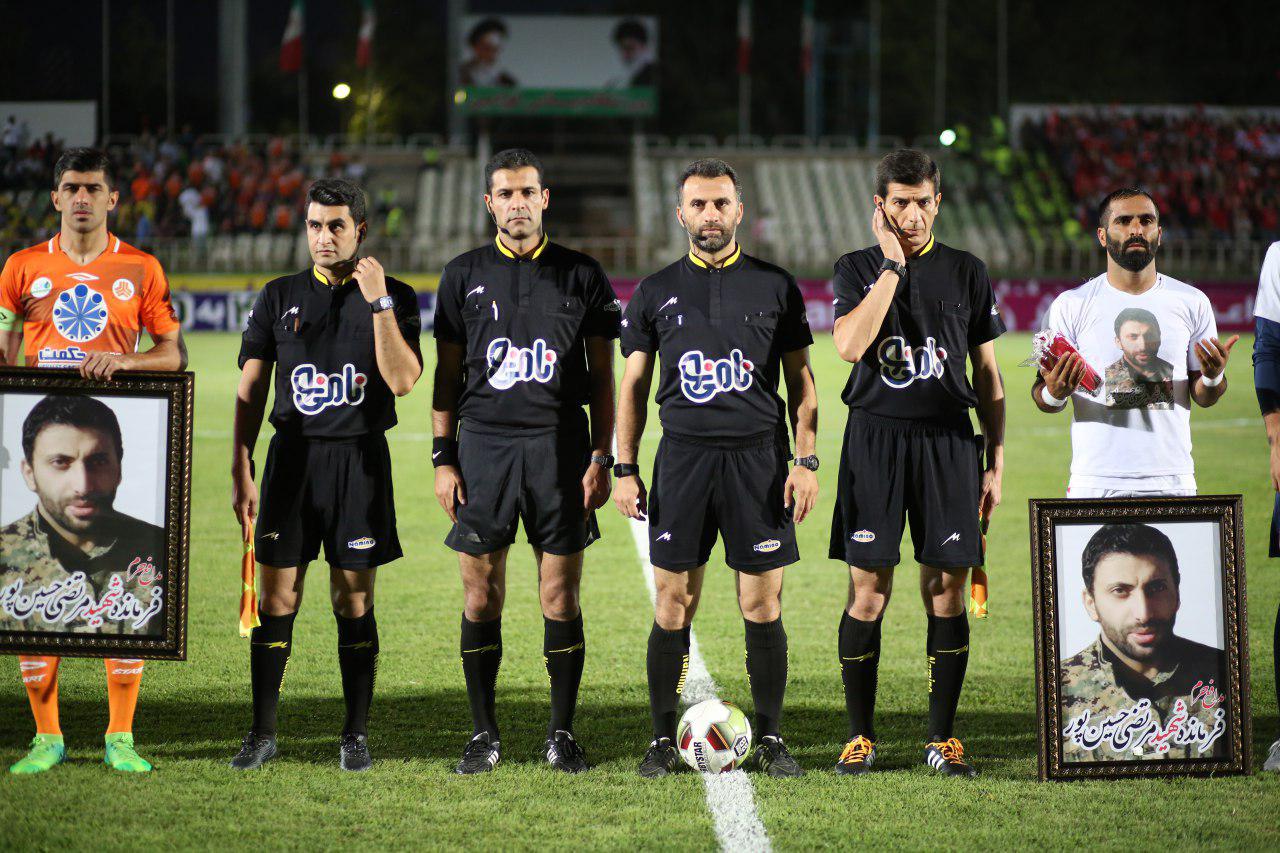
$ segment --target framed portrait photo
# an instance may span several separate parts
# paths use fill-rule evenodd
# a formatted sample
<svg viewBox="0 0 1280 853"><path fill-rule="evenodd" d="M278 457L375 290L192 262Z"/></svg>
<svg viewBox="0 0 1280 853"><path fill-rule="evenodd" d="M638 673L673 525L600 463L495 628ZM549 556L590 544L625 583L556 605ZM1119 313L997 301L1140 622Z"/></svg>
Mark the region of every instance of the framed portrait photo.
<svg viewBox="0 0 1280 853"><path fill-rule="evenodd" d="M87 380L70 370L0 367L0 653L185 660L193 393L192 373L122 372L109 381Z"/></svg>
<svg viewBox="0 0 1280 853"><path fill-rule="evenodd" d="M1030 501L1039 738L1040 780L1111 777L1248 774L1251 738L1242 507L1239 495L1168 498Z"/></svg>

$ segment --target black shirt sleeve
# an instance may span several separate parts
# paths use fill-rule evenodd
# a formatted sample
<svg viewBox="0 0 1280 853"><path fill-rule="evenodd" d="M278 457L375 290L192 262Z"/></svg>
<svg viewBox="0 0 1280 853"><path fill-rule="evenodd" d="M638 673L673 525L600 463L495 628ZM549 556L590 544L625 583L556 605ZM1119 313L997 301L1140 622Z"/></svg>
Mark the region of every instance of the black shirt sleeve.
<svg viewBox="0 0 1280 853"><path fill-rule="evenodd" d="M833 280L834 310L834 319L838 319L850 313L863 299L868 289L879 276L878 271L872 268L871 260L866 252L859 251L844 255L836 262Z"/></svg>
<svg viewBox="0 0 1280 853"><path fill-rule="evenodd" d="M264 287L259 293L248 316L242 338L238 359L238 365L241 370L249 359L257 359L274 363L276 359L276 351L273 327L275 316L268 293L268 287Z"/></svg>
<svg viewBox="0 0 1280 853"><path fill-rule="evenodd" d="M646 281L642 280L636 287L629 302L621 324L621 351L624 358L635 352L655 353L658 349L659 343L649 312L647 301Z"/></svg>
<svg viewBox="0 0 1280 853"><path fill-rule="evenodd" d="M777 331L777 340L779 351L786 353L812 346L813 340L809 324L803 295L795 279L791 276L787 276L784 312L780 320Z"/></svg>
<svg viewBox="0 0 1280 853"><path fill-rule="evenodd" d="M417 347L421 336L421 318L417 295L411 286L398 280L389 283L389 293L393 296L394 306L393 310L401 335L408 344Z"/></svg>
<svg viewBox="0 0 1280 853"><path fill-rule="evenodd" d="M970 308L971 312L968 328L968 345L971 349L998 337L1007 330L995 299L993 289L985 263L974 257L970 278Z"/></svg>
<svg viewBox="0 0 1280 853"><path fill-rule="evenodd" d="M460 271L446 266L437 288L433 329L434 339L462 345L466 345L465 325L462 315L462 291L463 279Z"/></svg>
<svg viewBox="0 0 1280 853"><path fill-rule="evenodd" d="M590 269L585 291L587 305L582 327L583 335L589 337L602 337L608 339L617 339L620 335L621 305L604 271L598 264Z"/></svg>

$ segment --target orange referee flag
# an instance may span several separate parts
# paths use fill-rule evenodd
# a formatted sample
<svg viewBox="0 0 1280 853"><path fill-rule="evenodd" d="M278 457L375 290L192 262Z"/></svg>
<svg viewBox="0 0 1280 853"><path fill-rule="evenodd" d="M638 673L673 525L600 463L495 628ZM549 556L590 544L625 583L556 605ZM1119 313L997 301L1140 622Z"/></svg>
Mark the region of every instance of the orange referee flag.
<svg viewBox="0 0 1280 853"><path fill-rule="evenodd" d="M984 619L988 617L988 581L986 573L982 567L974 567L972 572L971 585L970 612L978 619ZM986 552L986 536L989 523L988 519L981 519L981 540L984 557Z"/></svg>
<svg viewBox="0 0 1280 853"><path fill-rule="evenodd" d="M256 567L256 559L254 549L254 529L251 522L247 531L247 537L243 544L243 553L241 571L242 582L239 609L239 632L241 637L249 637L252 629L260 625L255 577Z"/></svg>

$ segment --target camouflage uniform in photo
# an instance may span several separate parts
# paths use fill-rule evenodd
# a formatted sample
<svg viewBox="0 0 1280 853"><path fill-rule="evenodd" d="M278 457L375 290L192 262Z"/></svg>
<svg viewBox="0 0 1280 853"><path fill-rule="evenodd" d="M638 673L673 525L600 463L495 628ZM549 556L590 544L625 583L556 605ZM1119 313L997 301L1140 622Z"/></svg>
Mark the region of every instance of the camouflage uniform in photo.
<svg viewBox="0 0 1280 853"><path fill-rule="evenodd" d="M112 618L109 612L96 627L81 617L68 624L56 618L49 622L39 611L24 619L13 613L22 598L29 597L38 589L60 584L83 592L69 593L79 603L90 597L97 604L112 590L112 578L119 577L115 599L137 615L151 610L153 601L167 586L165 575L166 539L164 529L116 512L101 522L111 535L110 541L86 553L64 539L35 510L0 529L0 631L27 631L113 635L137 635L159 634L163 630L164 604L161 596L159 606L139 628L134 626L135 618ZM78 574L83 575L83 587L72 579ZM138 606L129 606L130 596Z"/></svg>
<svg viewBox="0 0 1280 853"><path fill-rule="evenodd" d="M1174 404L1173 381L1173 365L1157 357L1153 372L1146 374L1135 370L1122 358L1106 368L1104 379L1106 395L1105 403L1108 407L1123 409L1146 408L1171 409Z"/></svg>
<svg viewBox="0 0 1280 853"><path fill-rule="evenodd" d="M1087 710L1091 724L1097 725L1118 712L1137 706L1143 700L1149 701L1152 715L1161 729L1168 727L1174 715L1176 702L1181 699L1190 715L1198 719L1206 731L1212 732L1217 725L1217 710L1225 707L1225 654L1220 650L1177 636L1169 639L1174 666L1150 681L1128 669L1099 638L1077 654L1060 662L1061 724L1064 731ZM1063 732L1063 762L1203 758L1220 757L1226 754L1227 739L1224 731L1205 752L1200 752L1196 744L1177 745L1171 743L1167 752L1160 753L1154 746L1140 744L1141 752L1131 748L1117 753L1106 742L1091 750L1074 742ZM1206 709L1195 692L1198 684L1207 685L1211 679L1222 698L1212 709Z"/></svg>

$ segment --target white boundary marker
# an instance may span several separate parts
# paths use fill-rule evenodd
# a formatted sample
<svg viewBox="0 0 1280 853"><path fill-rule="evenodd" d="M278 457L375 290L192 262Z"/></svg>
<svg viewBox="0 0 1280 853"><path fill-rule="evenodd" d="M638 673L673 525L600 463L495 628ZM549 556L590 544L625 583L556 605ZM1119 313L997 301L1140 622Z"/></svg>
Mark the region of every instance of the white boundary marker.
<svg viewBox="0 0 1280 853"><path fill-rule="evenodd" d="M722 851L771 851L771 844L756 808L752 783L746 773L739 771L719 774L702 774L707 804L713 818L716 837ZM691 631L689 666L681 702L687 705L718 697L718 689L700 653L696 635ZM651 601L656 598L656 588L652 566L648 560L647 522L630 520L630 528L643 570Z"/></svg>

